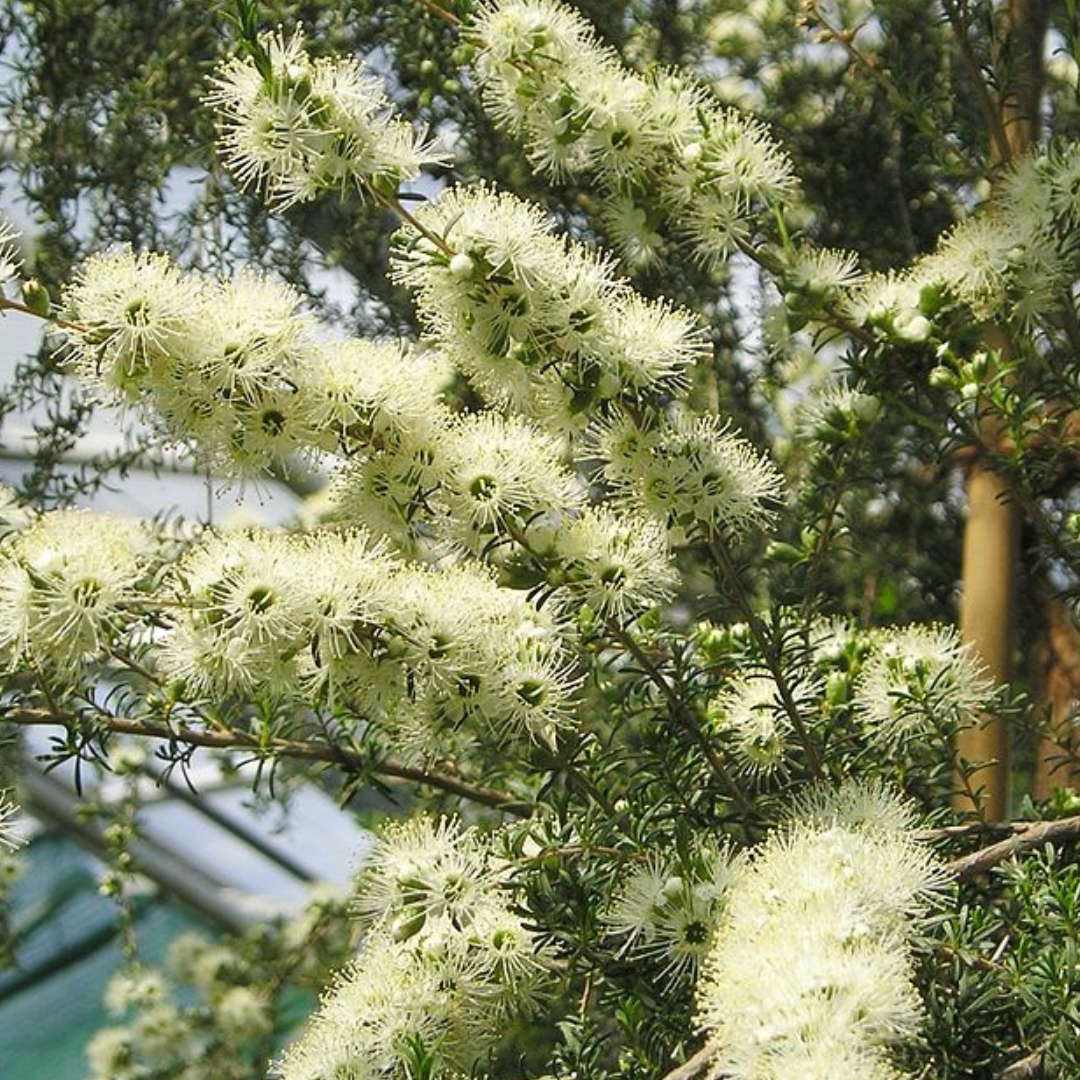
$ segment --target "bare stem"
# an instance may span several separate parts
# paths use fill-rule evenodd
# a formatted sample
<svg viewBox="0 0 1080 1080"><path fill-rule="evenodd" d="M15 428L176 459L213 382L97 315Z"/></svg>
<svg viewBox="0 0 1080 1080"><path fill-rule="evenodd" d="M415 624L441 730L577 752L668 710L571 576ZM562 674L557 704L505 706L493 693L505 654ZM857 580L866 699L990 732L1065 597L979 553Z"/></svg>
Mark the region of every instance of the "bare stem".
<svg viewBox="0 0 1080 1080"><path fill-rule="evenodd" d="M68 321L53 315L38 311L21 302L0 296L0 311L11 310L37 318L63 329L72 330L81 333L87 333L88 329L80 324Z"/></svg>
<svg viewBox="0 0 1080 1080"><path fill-rule="evenodd" d="M714 1052L714 1048L707 1043L682 1064L674 1068L665 1075L661 1080L691 1080L706 1069ZM720 1073L714 1075L715 1080L720 1080L730 1074Z"/></svg>
<svg viewBox="0 0 1080 1080"><path fill-rule="evenodd" d="M415 0L424 8L455 27L460 27L463 23L454 13L442 7L433 0Z"/></svg>
<svg viewBox="0 0 1080 1080"><path fill-rule="evenodd" d="M435 246L444 255L449 258L455 254L452 248L446 243L445 239L425 226L410 212L405 208L397 197L384 195L378 192L373 192L375 198L380 204L394 212L407 224Z"/></svg>
<svg viewBox="0 0 1080 1080"><path fill-rule="evenodd" d="M994 866L1013 856L1045 844L1070 840L1080 837L1080 815L1051 821L1032 823L1016 835L949 862L945 868L961 881L970 880L981 875Z"/></svg>
<svg viewBox="0 0 1080 1080"><path fill-rule="evenodd" d="M181 724L174 725L105 715L94 716L94 723L114 733L131 735L220 750L246 750L258 753L338 765L350 771L368 771L375 775L421 784L524 818L531 816L532 804L518 800L507 793L486 787L444 772L427 770L406 764L389 757L374 762L360 754L332 744L313 741L272 738L267 741L240 731L207 731ZM49 709L14 707L0 712L0 721L23 726L69 726L78 719Z"/></svg>
<svg viewBox="0 0 1080 1080"><path fill-rule="evenodd" d="M970 36L970 28L965 5L963 10L952 0L942 0L942 4L964 63L973 84L988 126L992 149L997 161L1004 163L1011 157L1011 148L1004 129L1000 106L992 98L980 65L972 47Z"/></svg>

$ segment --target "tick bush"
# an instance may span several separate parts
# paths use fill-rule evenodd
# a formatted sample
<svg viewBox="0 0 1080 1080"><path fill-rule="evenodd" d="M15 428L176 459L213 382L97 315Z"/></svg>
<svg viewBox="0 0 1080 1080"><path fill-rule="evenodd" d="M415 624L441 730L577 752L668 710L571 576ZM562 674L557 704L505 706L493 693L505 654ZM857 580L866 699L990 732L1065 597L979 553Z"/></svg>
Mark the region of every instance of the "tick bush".
<svg viewBox="0 0 1080 1080"><path fill-rule="evenodd" d="M1075 431L1080 150L1067 100L1042 65L1046 10L1026 3L934 5L926 79L946 57L963 64L978 121L905 72L888 37L910 12L900 3L774 5L689 5L688 23L706 14L712 60L680 67L648 62L648 24L635 23L617 52L578 10L546 0L402 1L418 29L456 42L441 95L466 100L518 162L483 178L452 124L433 132L398 108L408 76L325 47L318 26L238 0L220 20L232 36L200 99L221 168L288 224L311 205L394 220L379 295L405 295L412 336L352 337L277 272L117 242L78 260L52 299L21 267L11 229L0 234L6 311L48 320L53 365L228 485L314 471L328 483L302 524L278 530L132 520L5 495L0 514L0 653L4 726L58 725L57 757L88 756L131 772L131 740L150 742L172 768L210 751L261 762L260 777L323 785L344 799L373 784L397 798L401 814L379 824L348 899L317 898L301 919L216 944L181 938L160 972L131 961L108 992L117 1020L87 1050L94 1080L274 1075L285 1080L423 1080L459 1076L823 1078L1066 1076L1080 1049L1074 1008L1077 806L1066 788L1001 821L1003 763L977 739L1009 724L1064 785L1075 763L1070 714L1042 700L1040 684L988 657L978 619L955 626L954 586L967 598L988 587L949 531L964 512L963 470L998 484L995 506L1023 522L1031 591L1070 613L1076 584ZM936 230L900 187L907 257L888 266L862 233L845 246L845 217L797 130L818 123L846 82L882 93L896 152L880 166L891 185L901 142L932 153L918 182L949 208ZM114 839L113 893L123 900L139 809L134 786ZM1028 105L1045 89L1059 130L1044 138ZM322 999L299 1021L293 989L316 986ZM1063 57L1076 42L1063 15L1051 40ZM547 183L565 196L557 214L536 197Z"/></svg>

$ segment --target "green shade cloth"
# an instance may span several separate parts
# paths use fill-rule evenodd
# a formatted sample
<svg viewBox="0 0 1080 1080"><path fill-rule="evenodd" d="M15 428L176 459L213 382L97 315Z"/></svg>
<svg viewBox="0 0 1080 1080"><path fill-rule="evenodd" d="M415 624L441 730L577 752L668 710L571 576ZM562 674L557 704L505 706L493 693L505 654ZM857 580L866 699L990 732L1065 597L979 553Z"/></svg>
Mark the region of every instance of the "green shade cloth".
<svg viewBox="0 0 1080 1080"><path fill-rule="evenodd" d="M16 855L24 869L11 891L8 913L16 936L16 967L0 972L0 1080L82 1080L88 1073L84 1055L85 1044L99 1028L111 1022L100 1000L107 982L120 967L123 959L115 932L117 913L115 905L98 894L93 861L70 840L56 835L41 835ZM214 937L214 929L169 899L149 895L137 901L135 922L140 958L151 965L161 960L170 942L180 933L197 930Z"/></svg>

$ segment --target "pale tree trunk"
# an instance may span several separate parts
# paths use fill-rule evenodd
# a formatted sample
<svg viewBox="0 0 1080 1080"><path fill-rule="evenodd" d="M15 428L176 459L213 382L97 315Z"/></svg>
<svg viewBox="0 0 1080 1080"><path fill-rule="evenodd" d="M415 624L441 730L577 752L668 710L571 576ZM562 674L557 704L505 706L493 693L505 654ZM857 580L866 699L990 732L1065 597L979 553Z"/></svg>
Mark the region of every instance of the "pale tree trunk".
<svg viewBox="0 0 1080 1080"><path fill-rule="evenodd" d="M1017 507L1009 498L1008 486L976 456L967 478L968 509L962 548L960 634L970 644L996 682L1012 681L1014 667L1019 518ZM992 104L998 115L990 117L991 164L995 173L1009 160L1023 153L1037 138L1042 81L1042 53L1047 21L1047 0L1006 0L999 8L996 24L996 56L1003 92ZM988 762L964 784L958 784L953 806L964 813L977 809L971 795L976 794L982 816L994 821L1006 817L1009 799L1009 732L1003 720L988 718L986 723L959 733L956 747L959 758L972 762ZM1003 332L990 332L985 343L991 348L1008 351L1008 340ZM996 427L989 421L983 425L983 444L994 447L998 438Z"/></svg>

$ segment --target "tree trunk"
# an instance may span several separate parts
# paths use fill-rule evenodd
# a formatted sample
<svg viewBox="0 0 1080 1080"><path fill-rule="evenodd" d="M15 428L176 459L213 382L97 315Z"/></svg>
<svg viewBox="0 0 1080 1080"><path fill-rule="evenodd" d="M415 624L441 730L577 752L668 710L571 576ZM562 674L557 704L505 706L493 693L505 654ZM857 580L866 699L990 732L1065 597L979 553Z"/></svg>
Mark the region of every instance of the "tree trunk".
<svg viewBox="0 0 1080 1080"><path fill-rule="evenodd" d="M1045 801L1056 787L1076 788L1080 783L1080 737L1068 722L1080 697L1080 632L1069 608L1059 600L1050 586L1044 583L1039 590L1038 601L1044 619L1035 651L1032 678L1033 698L1048 712L1049 732L1038 739L1036 746L1036 760L1032 794L1037 799Z"/></svg>
<svg viewBox="0 0 1080 1080"><path fill-rule="evenodd" d="M1009 497L1006 483L976 456L967 479L968 513L963 536L960 632L998 683L1012 680L1015 643L1015 602L1017 587L1019 514ZM997 13L994 61L1002 92L996 103L997 118L989 118L991 173L996 176L1007 163L1025 151L1037 139L1043 74L1042 54L1047 22L1047 0L1006 0ZM1006 817L1009 801L1009 733L1003 720L986 718L984 723L959 733L956 749L959 761L988 763L957 788L953 807L963 812L977 811L992 821ZM1003 331L991 331L985 344L1008 355L1009 341ZM989 420L982 428L982 442L991 448L997 443L997 427Z"/></svg>

